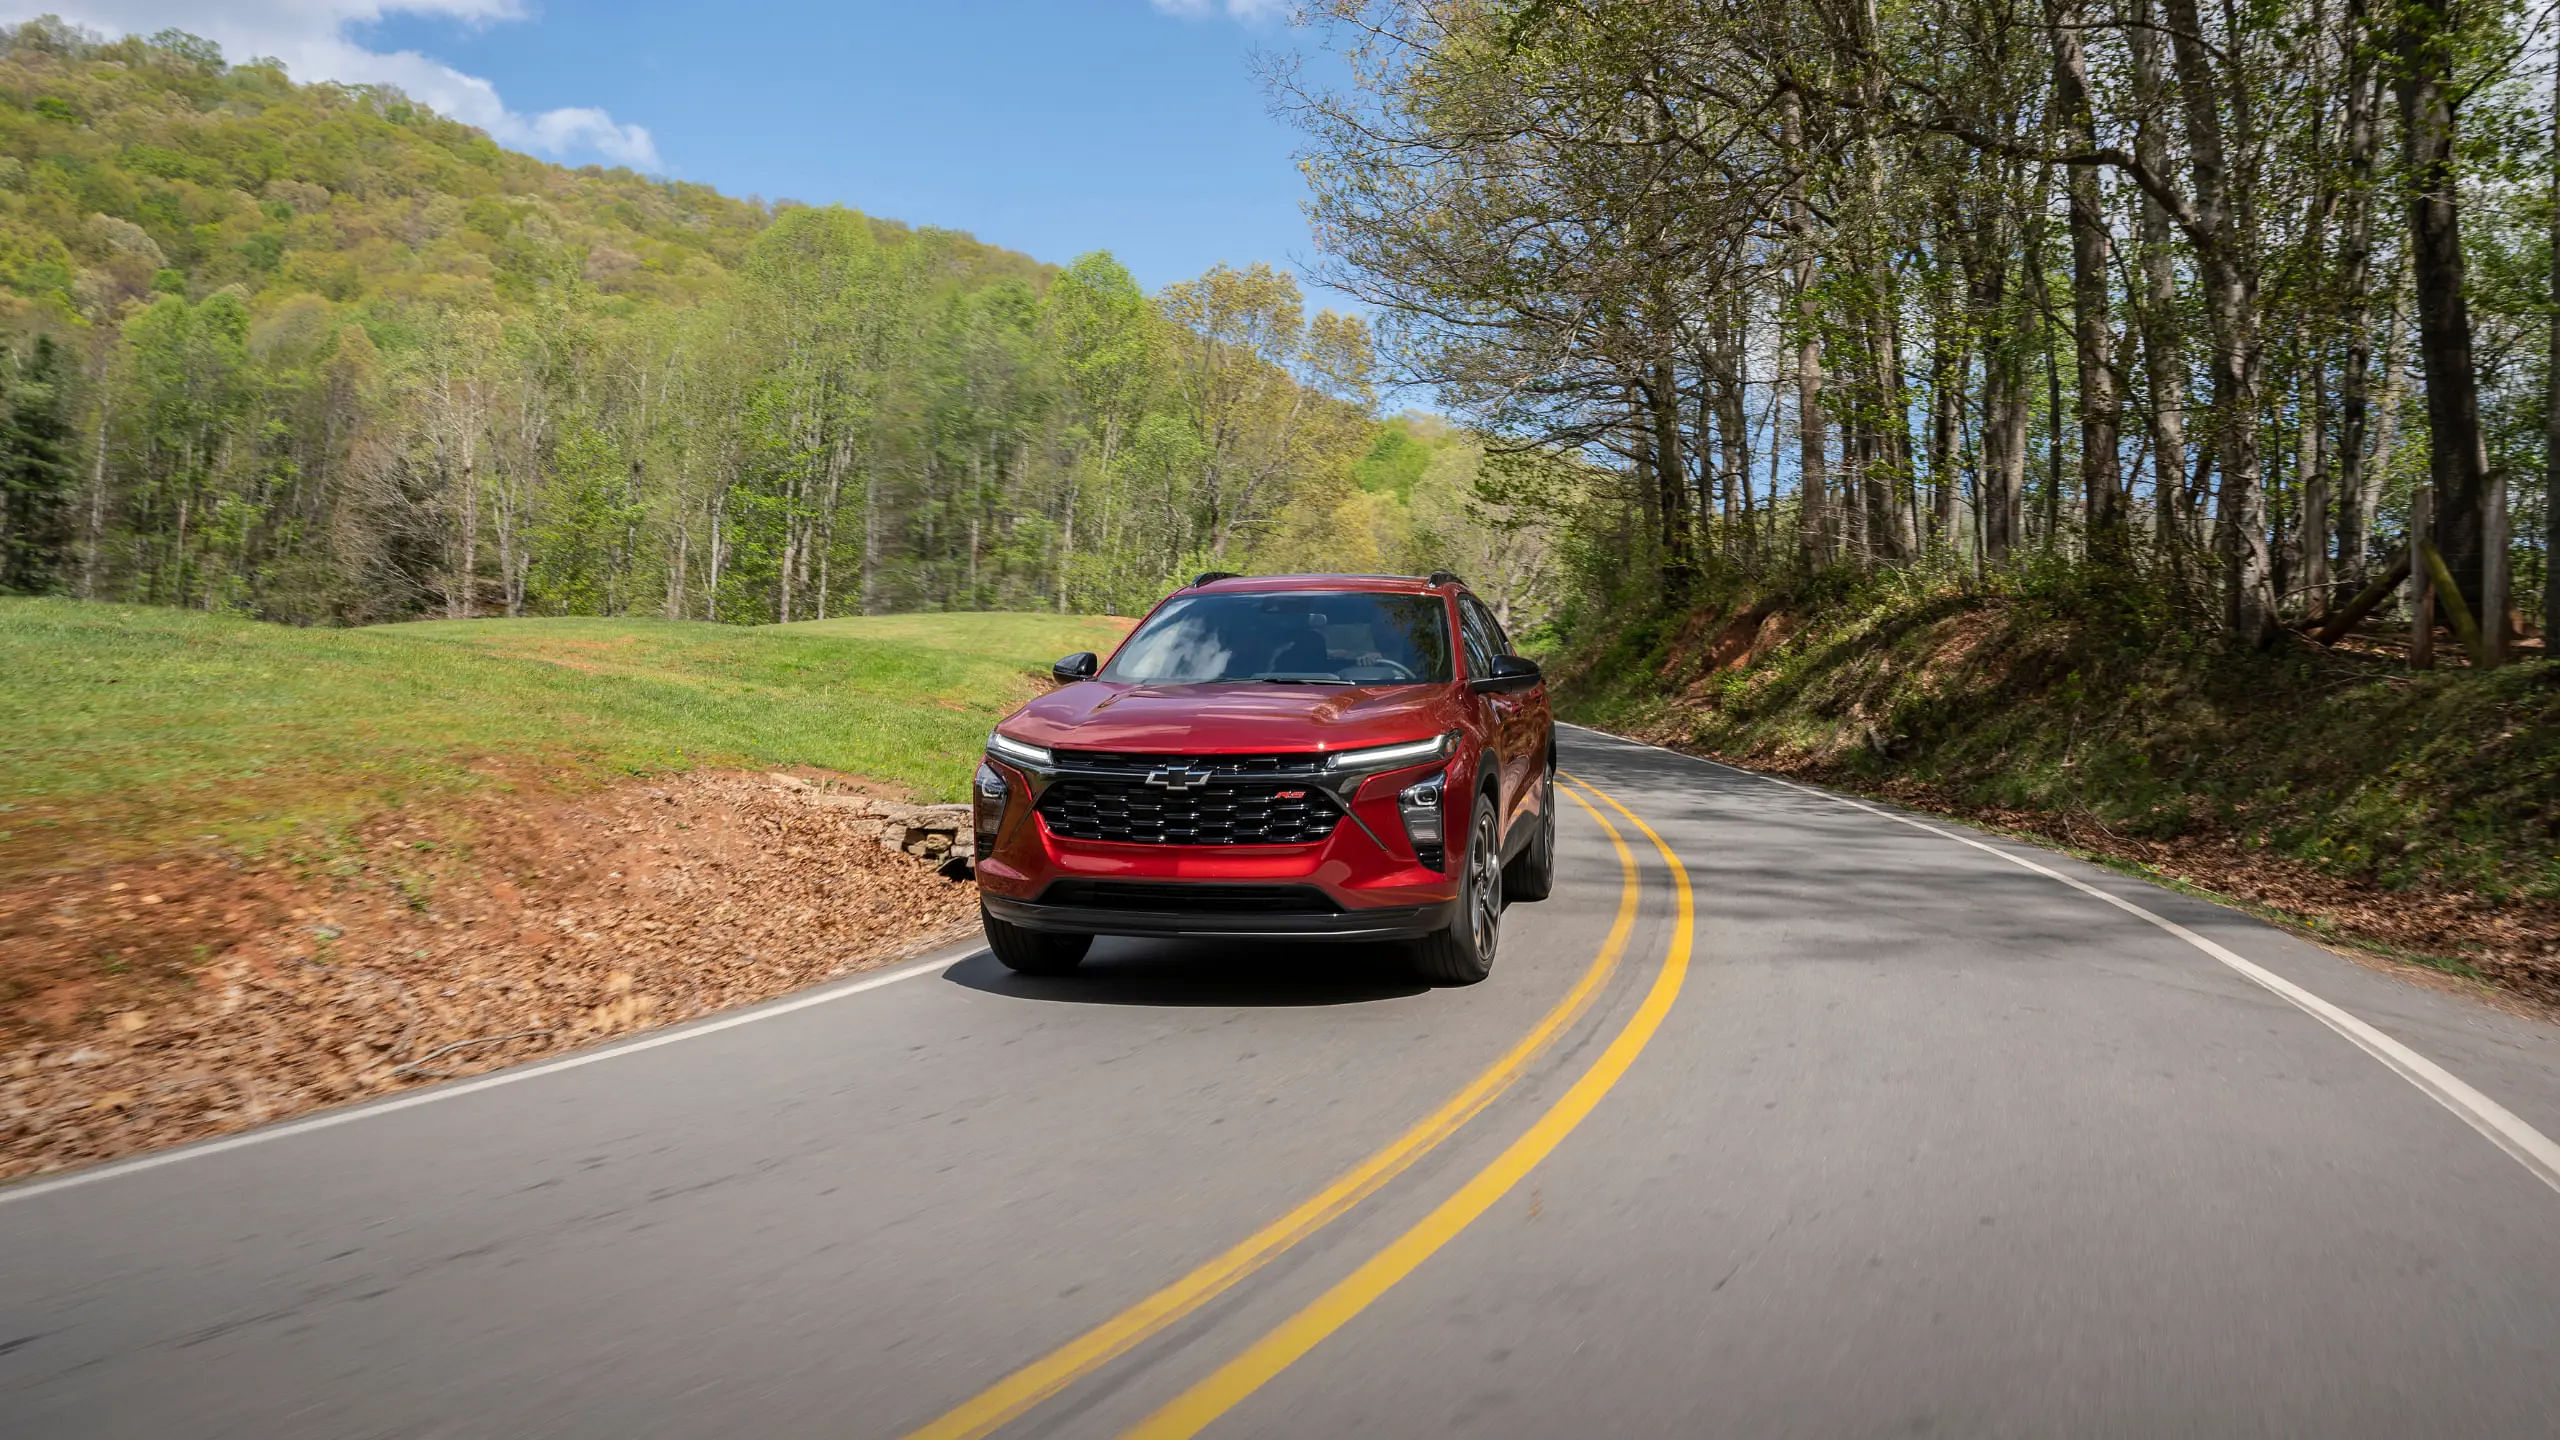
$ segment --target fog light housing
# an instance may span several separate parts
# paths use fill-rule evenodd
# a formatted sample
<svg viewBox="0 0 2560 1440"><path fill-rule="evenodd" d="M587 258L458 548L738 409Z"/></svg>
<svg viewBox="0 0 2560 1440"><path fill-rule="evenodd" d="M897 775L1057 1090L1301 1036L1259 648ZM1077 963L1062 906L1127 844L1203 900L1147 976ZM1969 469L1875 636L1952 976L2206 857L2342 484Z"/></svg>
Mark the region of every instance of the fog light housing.
<svg viewBox="0 0 2560 1440"><path fill-rule="evenodd" d="M1396 797L1398 810L1419 863L1436 870L1445 868L1445 771L1432 775L1402 790Z"/></svg>
<svg viewBox="0 0 2560 1440"><path fill-rule="evenodd" d="M974 858L983 860L993 854L1010 788L1003 774L990 765L982 763L974 776L972 809L974 834Z"/></svg>

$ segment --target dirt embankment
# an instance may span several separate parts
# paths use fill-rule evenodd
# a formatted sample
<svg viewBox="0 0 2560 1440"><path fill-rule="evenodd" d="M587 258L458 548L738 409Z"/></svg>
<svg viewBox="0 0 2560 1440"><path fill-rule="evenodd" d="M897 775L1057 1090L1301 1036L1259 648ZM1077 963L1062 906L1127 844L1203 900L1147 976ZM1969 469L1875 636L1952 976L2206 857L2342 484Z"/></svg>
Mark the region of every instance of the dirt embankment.
<svg viewBox="0 0 2560 1440"><path fill-rule="evenodd" d="M873 799L839 777L693 772L572 796L533 791L434 815L381 820L331 850L254 864L204 855L53 876L0 891L0 1177L61 1168L487 1069L780 994L931 946L974 920L974 888L939 873L946 828L966 818Z"/></svg>

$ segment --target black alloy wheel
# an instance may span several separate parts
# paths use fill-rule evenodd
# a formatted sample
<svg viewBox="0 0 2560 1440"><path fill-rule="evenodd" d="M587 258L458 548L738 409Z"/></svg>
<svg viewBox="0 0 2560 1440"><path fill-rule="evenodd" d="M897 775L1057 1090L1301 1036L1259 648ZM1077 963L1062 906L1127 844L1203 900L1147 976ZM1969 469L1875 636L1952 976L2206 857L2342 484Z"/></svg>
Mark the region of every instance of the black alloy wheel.
<svg viewBox="0 0 2560 1440"><path fill-rule="evenodd" d="M1455 913L1448 928L1415 942L1411 955L1413 967L1421 979L1436 985L1478 984L1490 974L1498 946L1504 895L1497 818L1491 797L1478 794L1471 818Z"/></svg>

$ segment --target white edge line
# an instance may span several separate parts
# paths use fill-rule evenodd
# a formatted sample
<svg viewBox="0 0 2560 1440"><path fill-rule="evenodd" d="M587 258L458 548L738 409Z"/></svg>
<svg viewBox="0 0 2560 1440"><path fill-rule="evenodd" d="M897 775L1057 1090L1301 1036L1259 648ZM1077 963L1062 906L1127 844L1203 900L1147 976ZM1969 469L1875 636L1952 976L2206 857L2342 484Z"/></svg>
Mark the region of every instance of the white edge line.
<svg viewBox="0 0 2560 1440"><path fill-rule="evenodd" d="M2368 1053L2484 1136L2551 1188L2560 1192L2560 1146L2521 1118L2421 1054L2357 1016L2203 936L2126 899L1997 846L1899 814L1811 786L1583 726L1569 727L1619 743L1655 750L1825 799L1963 844L2059 882L2139 918L2180 939L2315 1018Z"/></svg>
<svg viewBox="0 0 2560 1440"><path fill-rule="evenodd" d="M973 940L943 948L900 967L860 976L793 996L540 1062L370 1102L361 1103L241 1133L102 1164L55 1177L25 1181L0 1188L0 1206L110 1179L480 1092L704 1036L842 999L937 971L983 947Z"/></svg>

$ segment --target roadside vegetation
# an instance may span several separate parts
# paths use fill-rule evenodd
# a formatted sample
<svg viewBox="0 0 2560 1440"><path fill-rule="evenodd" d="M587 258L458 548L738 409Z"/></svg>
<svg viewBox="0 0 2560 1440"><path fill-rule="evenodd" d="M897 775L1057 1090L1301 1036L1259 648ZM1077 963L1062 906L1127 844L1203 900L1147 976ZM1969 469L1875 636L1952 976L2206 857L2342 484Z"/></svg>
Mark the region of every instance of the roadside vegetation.
<svg viewBox="0 0 2560 1440"><path fill-rule="evenodd" d="M2560 665L2534 660L2501 669L2408 673L2397 653L2293 645L2241 650L2162 622L2163 591L2100 583L2069 565L2009 571L1987 582L1910 570L1859 580L1705 587L1695 606L1620 621L1553 663L1569 718L1688 749L2021 830L2263 905L2302 923L2492 975L2548 999L2560 999Z"/></svg>
<svg viewBox="0 0 2560 1440"><path fill-rule="evenodd" d="M0 975L0 1177L123 1153L518 1060L785 992L934 943L974 919L974 894L940 863L966 818L905 803L960 797L992 721L1041 685L1058 654L1111 646L1124 626L1108 618L1005 614L909 615L761 627L596 619L434 622L350 630L306 629L164 609L19 599L0 606Z"/></svg>
<svg viewBox="0 0 2560 1440"><path fill-rule="evenodd" d="M1110 619L1002 614L873 617L754 628L660 621L433 622L349 630L301 629L167 609L1 599L0 878L207 846L258 852L382 814L527 782L587 789L614 779L701 767L814 768L854 775L918 800L958 799L987 728L1040 683L1058 654L1109 646L1121 628Z"/></svg>

